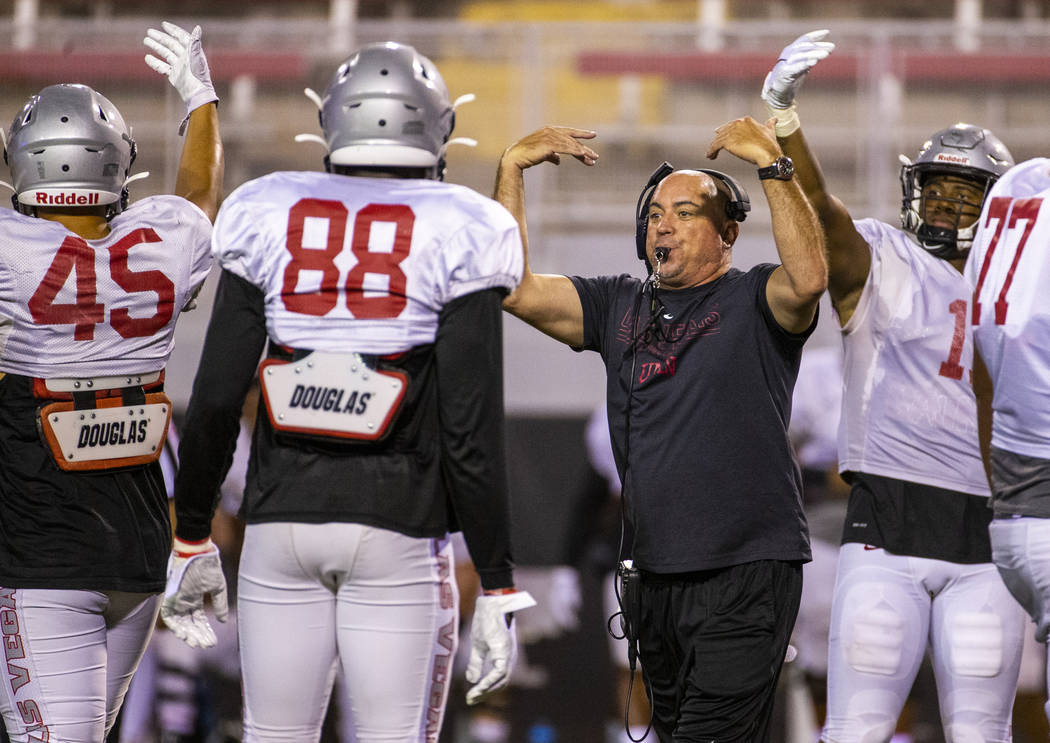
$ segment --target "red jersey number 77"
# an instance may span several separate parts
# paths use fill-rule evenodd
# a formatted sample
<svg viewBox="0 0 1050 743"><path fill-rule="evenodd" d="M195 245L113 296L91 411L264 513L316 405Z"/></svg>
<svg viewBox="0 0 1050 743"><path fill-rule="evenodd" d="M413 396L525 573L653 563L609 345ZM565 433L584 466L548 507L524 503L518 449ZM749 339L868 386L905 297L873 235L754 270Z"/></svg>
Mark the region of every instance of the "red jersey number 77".
<svg viewBox="0 0 1050 743"><path fill-rule="evenodd" d="M981 304L979 300L993 256L1000 244L1010 242L1003 239L1004 230L1009 234L1021 220L1026 221L1023 230L1016 242L1015 251L994 306L995 325L1005 325L1008 308L1007 294L1012 283L1020 258L1035 225L1043 199L1039 198L1012 199L1007 197L996 197L990 202L983 228L987 228L993 220L997 220L995 231L988 246L976 283L971 323L978 326L980 320Z"/></svg>

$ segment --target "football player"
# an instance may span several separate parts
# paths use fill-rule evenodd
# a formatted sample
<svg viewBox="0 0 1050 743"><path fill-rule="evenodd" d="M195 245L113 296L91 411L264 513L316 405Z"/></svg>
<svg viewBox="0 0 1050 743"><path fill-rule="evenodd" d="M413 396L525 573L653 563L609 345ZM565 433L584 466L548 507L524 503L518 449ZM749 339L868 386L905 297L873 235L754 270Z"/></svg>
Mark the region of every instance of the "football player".
<svg viewBox="0 0 1050 743"><path fill-rule="evenodd" d="M509 614L534 603L527 593L513 590L503 436L501 301L522 277L521 245L516 223L506 209L466 188L442 182L455 109L438 68L410 46L388 42L365 46L339 66L323 98L306 91L319 107L323 137L305 136L326 146L325 172L277 172L246 183L227 197L217 219L212 251L223 269L183 432L176 488L176 537L162 617L191 646L215 642L201 602L211 592L221 621L226 591L209 527L219 488L234 449L242 401L257 370L262 391L241 513L247 524L239 570L237 602L243 678L245 741L318 740L337 662L343 666L357 740L434 741L441 727L456 644L458 599L448 532L461 528L484 587L473 616L468 704L506 683L516 647Z"/></svg>
<svg viewBox="0 0 1050 743"><path fill-rule="evenodd" d="M1011 714L1021 654L1024 617L994 569L988 535L988 490L978 447L975 398L969 378L974 358L966 308L971 290L962 273L986 191L1014 163L1005 146L987 129L960 123L934 133L901 169L903 196L900 228L873 219L853 220L843 204L828 192L821 170L801 131L794 97L808 70L832 51L824 30L803 35L784 49L765 82L762 94L776 123L777 136L825 226L829 256L829 293L840 323L844 345L844 388L839 440L839 468L851 486L839 556L830 630L827 714L822 741L890 741L927 646L931 653L945 735L948 740L1010 741Z"/></svg>
<svg viewBox="0 0 1050 743"><path fill-rule="evenodd" d="M218 204L223 166L213 88L197 27L191 32L167 23L147 32L148 66L168 77L186 104L185 138L174 195L157 195L129 204L128 183L137 148L130 129L111 100L85 85L63 84L46 87L27 101L7 131L4 155L12 176L14 210L0 212L0 513L0 612L7 664L0 699L5 726L12 742L53 740L100 743L111 728L155 622L164 586L171 532L159 458L172 406L163 392L163 376L178 315L191 302L210 268L209 237Z"/></svg>
<svg viewBox="0 0 1050 743"><path fill-rule="evenodd" d="M993 520L990 526L993 560L1011 593L1036 622L1036 640L1045 643L1050 629L1050 560L1047 549L1050 541L1050 355L1047 344L1050 310L1045 291L1050 274L1050 252L1046 249L1050 238L1050 159L1038 158L1017 165L995 184L984 207L965 273L975 288L970 318L974 327L975 351L974 385L978 402L979 433L992 493Z"/></svg>

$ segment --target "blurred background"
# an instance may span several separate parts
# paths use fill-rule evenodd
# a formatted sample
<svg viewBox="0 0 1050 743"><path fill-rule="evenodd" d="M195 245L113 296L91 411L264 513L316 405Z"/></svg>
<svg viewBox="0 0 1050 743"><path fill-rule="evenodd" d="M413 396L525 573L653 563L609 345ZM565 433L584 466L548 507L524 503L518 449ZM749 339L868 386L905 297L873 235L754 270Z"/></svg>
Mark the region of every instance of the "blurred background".
<svg viewBox="0 0 1050 743"><path fill-rule="evenodd" d="M507 145L547 122L596 129L600 163L592 169L570 160L529 170L526 180L533 268L542 272L589 275L645 272L634 256L633 215L639 189L663 159L679 167L715 167L736 176L750 193L753 207L733 254L738 268L776 259L766 205L753 168L725 154L712 164L703 157L716 126L743 115L765 118L759 94L764 77L784 46L806 31L827 27L838 49L812 71L799 96L800 118L833 190L856 217L875 216L896 225L900 206L899 154L914 156L929 134L961 120L994 130L1018 161L1050 153L1050 3L1040 0L596 0L587 3L532 0L0 0L0 123L6 127L29 95L56 81L90 84L112 100L132 126L140 149L134 170L152 175L132 185L132 199L173 189L181 141L176 132L184 108L173 89L142 62L144 30L164 20L203 27L203 41L219 96L226 165L225 191L274 170L321 170L321 147L292 140L297 133L320 133L315 106L302 94L305 86L323 92L337 64L360 44L387 39L410 43L437 63L454 97L473 92L477 100L458 109L455 135L478 139L477 148L456 147L449 153L447 179L490 195L498 157ZM600 741L603 722L616 719L599 575L612 566L612 553L585 547L603 517L608 528L609 489L597 477L584 445L584 423L604 398L604 375L598 354L577 354L505 315L506 396L517 561L526 566L579 566L580 614L534 645L529 675L510 708L515 740ZM216 280L207 282L199 310L183 315L167 376L169 393L179 411L188 400ZM938 741L935 702L919 705L908 741ZM837 324L826 301L810 350L837 347ZM1039 719L1044 695L1036 662L1033 704ZM785 741L813 740L812 728ZM448 729L459 730L453 708Z"/></svg>

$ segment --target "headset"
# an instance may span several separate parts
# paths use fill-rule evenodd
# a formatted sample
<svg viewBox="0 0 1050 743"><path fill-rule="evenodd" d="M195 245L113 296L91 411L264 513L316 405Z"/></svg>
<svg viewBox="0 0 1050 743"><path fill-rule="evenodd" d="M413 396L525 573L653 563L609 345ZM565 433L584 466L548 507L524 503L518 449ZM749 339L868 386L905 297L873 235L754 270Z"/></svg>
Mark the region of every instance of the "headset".
<svg viewBox="0 0 1050 743"><path fill-rule="evenodd" d="M636 246L638 259L648 262L645 249L648 223L648 211L656 189L663 179L675 171L674 167L665 161L652 174L640 194L636 209ZM727 174L712 169L696 169L696 171L710 176L716 180L716 185L723 184L730 194L726 206L726 213L729 218L742 223L750 210L750 202L746 190Z"/></svg>

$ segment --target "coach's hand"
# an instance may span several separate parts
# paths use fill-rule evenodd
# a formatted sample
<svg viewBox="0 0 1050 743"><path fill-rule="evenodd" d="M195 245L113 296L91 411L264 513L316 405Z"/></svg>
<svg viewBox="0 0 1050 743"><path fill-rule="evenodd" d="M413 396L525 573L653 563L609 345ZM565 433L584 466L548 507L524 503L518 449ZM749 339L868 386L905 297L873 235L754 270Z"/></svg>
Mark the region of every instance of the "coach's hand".
<svg viewBox="0 0 1050 743"><path fill-rule="evenodd" d="M594 131L563 126L546 126L529 134L508 147L501 157L501 167L512 166L522 170L544 162L560 165L561 155L570 155L588 166L596 164L599 156L595 151L581 142L580 139L592 139L597 135Z"/></svg>
<svg viewBox="0 0 1050 743"><path fill-rule="evenodd" d="M228 619L228 606L226 585L217 548L209 538L199 543L190 543L176 538L169 560L165 593L161 608L161 618L177 637L192 647L208 648L216 645L216 636L204 612L204 596L210 594L217 620L224 622Z"/></svg>
<svg viewBox="0 0 1050 743"><path fill-rule="evenodd" d="M764 166L783 154L774 133L775 119L771 119L763 125L748 115L722 125L715 130L715 135L706 152L706 157L714 160L723 149L736 157L756 165Z"/></svg>
<svg viewBox="0 0 1050 743"><path fill-rule="evenodd" d="M513 612L534 606L536 602L527 591L517 591L512 593L480 596L476 601L471 628L471 651L466 673L467 682L473 684L465 696L468 705L476 704L489 694L507 684L516 656L516 639L513 621Z"/></svg>
<svg viewBox="0 0 1050 743"><path fill-rule="evenodd" d="M187 120L190 112L203 105L218 100L210 75L209 67L201 45L201 28L197 25L190 33L175 24L164 21L162 25L163 31L150 28L142 43L155 54L146 54L145 59L147 65L157 72L167 77L187 106ZM179 133L185 128L185 118Z"/></svg>

